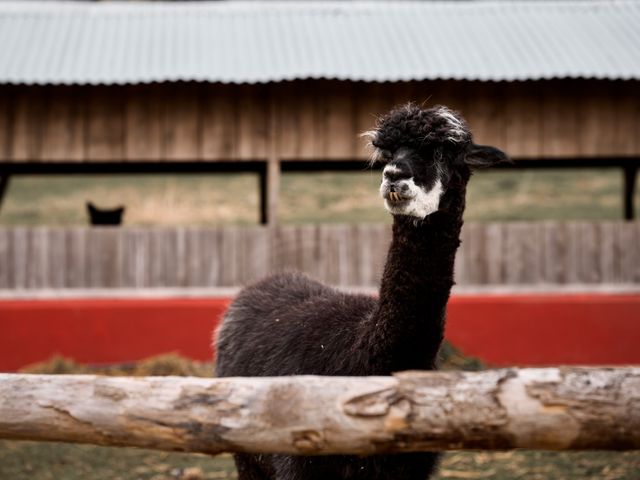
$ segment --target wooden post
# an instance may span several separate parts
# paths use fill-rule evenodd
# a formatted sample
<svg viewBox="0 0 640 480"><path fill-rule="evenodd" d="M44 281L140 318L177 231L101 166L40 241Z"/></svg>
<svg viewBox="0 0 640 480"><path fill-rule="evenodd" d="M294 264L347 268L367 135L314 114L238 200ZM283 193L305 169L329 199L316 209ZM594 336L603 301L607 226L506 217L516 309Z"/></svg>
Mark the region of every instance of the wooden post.
<svg viewBox="0 0 640 480"><path fill-rule="evenodd" d="M8 188L10 180L10 175L7 173L2 173L4 174L0 174L0 212L2 211L2 207L4 199L4 197Z"/></svg>
<svg viewBox="0 0 640 480"><path fill-rule="evenodd" d="M268 154L266 169L266 176L263 182L261 193L263 214L264 222L270 226L276 226L278 222L278 212L280 188L280 182L281 170L279 154L279 140L278 99L276 87L272 85L269 91L270 98L269 119Z"/></svg>
<svg viewBox="0 0 640 480"><path fill-rule="evenodd" d="M624 211L624 220L632 220L635 218L634 205L634 200L638 165L627 165L623 167L624 179L624 189L623 193Z"/></svg>
<svg viewBox="0 0 640 480"><path fill-rule="evenodd" d="M268 222L268 197L267 192L268 188L267 175L267 164L265 163L263 167L258 173L259 202L260 213L260 218L259 223L262 225L266 225Z"/></svg>
<svg viewBox="0 0 640 480"><path fill-rule="evenodd" d="M279 221L279 201L280 189L281 167L279 159L275 158L269 160L267 164L266 183L266 223L270 226L276 226Z"/></svg>
<svg viewBox="0 0 640 480"><path fill-rule="evenodd" d="M507 369L476 372L406 372L390 377L325 377L311 376L209 379L184 377L101 377L97 376L0 374L0 439L59 441L206 453L251 452L315 455L328 454L372 454L455 449L509 449L516 448L566 450L601 449L640 449L640 367L614 368Z"/></svg>
<svg viewBox="0 0 640 480"><path fill-rule="evenodd" d="M278 220L278 208L281 170L280 169L280 163L278 159L270 159L265 163L264 167L259 173L260 216L260 224L265 225L276 225Z"/></svg>

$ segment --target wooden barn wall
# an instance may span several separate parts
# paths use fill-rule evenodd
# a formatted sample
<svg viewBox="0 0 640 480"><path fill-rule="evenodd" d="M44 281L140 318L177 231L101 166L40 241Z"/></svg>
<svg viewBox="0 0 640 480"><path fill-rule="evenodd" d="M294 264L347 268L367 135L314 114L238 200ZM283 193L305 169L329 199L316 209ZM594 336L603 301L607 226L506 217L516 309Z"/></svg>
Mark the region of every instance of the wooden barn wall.
<svg viewBox="0 0 640 480"><path fill-rule="evenodd" d="M411 100L430 104L446 104L462 112L471 126L477 141L502 147L516 158L640 156L640 82L555 80L538 82L493 83L440 81L376 84L329 81L303 81L263 85L177 84L83 87L0 86L0 162L148 162L262 160L275 157L283 160L358 159L367 156L358 133L371 128L377 116L396 104Z"/></svg>
<svg viewBox="0 0 640 480"><path fill-rule="evenodd" d="M378 285L391 236L389 224L359 225L316 225L237 228L70 228L24 227L0 228L0 289L199 287L224 287L245 285L273 272L293 269L305 272L320 280L334 285L373 287ZM456 282L460 285L512 285L609 284L640 284L640 222L515 222L508 223L466 224L462 234L462 245L456 258Z"/></svg>
<svg viewBox="0 0 640 480"><path fill-rule="evenodd" d="M145 162L215 160L245 160L265 158L268 127L268 98L266 86L242 86L181 84L97 87L5 87L0 92L0 159L11 162L93 162L116 161Z"/></svg>

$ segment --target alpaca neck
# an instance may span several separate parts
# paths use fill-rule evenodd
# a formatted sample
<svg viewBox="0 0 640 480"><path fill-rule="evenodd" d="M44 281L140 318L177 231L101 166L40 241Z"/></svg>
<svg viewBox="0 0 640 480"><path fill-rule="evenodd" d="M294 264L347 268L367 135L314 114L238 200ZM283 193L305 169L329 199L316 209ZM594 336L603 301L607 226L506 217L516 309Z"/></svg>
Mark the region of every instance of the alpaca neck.
<svg viewBox="0 0 640 480"><path fill-rule="evenodd" d="M380 374L409 369L430 369L435 367L437 354L444 334L445 309L452 286L455 254L460 243L459 237L462 225L462 215L464 208L464 194L456 201L449 200L447 210L436 212L419 223L410 217L395 216L393 227L393 237L382 279L378 307L370 321L369 330L372 334L368 340L373 368L378 369Z"/></svg>

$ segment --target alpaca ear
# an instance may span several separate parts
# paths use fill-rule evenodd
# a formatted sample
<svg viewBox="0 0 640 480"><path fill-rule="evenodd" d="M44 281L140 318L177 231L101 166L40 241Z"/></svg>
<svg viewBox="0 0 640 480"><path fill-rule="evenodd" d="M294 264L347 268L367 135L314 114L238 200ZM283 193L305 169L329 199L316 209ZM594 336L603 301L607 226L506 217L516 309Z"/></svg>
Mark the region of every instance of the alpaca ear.
<svg viewBox="0 0 640 480"><path fill-rule="evenodd" d="M487 168L495 165L507 163L512 163L511 159L502 151L499 149L494 147L481 145L471 144L465 156L465 161L472 169L483 168Z"/></svg>

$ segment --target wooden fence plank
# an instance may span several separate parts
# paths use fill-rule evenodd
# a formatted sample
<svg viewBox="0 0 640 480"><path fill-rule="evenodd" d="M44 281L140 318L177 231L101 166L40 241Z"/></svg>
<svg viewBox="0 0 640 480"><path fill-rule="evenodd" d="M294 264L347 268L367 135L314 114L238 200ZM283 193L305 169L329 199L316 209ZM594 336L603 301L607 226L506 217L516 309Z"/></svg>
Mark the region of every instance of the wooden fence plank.
<svg viewBox="0 0 640 480"><path fill-rule="evenodd" d="M549 283L567 283L568 254L568 238L567 225L547 222L543 228L544 232L544 278Z"/></svg>
<svg viewBox="0 0 640 480"><path fill-rule="evenodd" d="M201 230L193 227L187 227L185 230L185 257L183 261L185 270L185 286L190 287L204 286L204 281L201 282L202 274L205 267L204 265L205 259L201 247L200 236Z"/></svg>
<svg viewBox="0 0 640 480"><path fill-rule="evenodd" d="M86 244L86 236L88 232L88 228L71 228L66 231L66 246L65 250L67 253L65 265L65 286L71 288L85 288L89 285L85 280Z"/></svg>
<svg viewBox="0 0 640 480"><path fill-rule="evenodd" d="M269 267L267 255L271 250L271 238L267 227L256 227L251 230L251 235L247 237L247 250L245 250L245 254L248 260L246 274L244 278L244 284L254 282L264 277L269 274Z"/></svg>
<svg viewBox="0 0 640 480"><path fill-rule="evenodd" d="M620 232L620 254L621 278L632 281L640 276L639 272L640 268L640 247L639 245L640 239L637 234L638 230L636 224L629 222L623 222L618 225Z"/></svg>
<svg viewBox="0 0 640 480"><path fill-rule="evenodd" d="M487 271L486 284L499 284L504 282L504 262L502 259L504 255L504 225L501 223L493 223L485 225L486 245L485 255L486 255Z"/></svg>
<svg viewBox="0 0 640 480"><path fill-rule="evenodd" d="M318 255L317 242L317 237L318 225L302 225L298 226L299 244L301 248L299 259L299 264L300 270L305 272L314 278L318 278L319 265L321 260Z"/></svg>
<svg viewBox="0 0 640 480"><path fill-rule="evenodd" d="M128 229L124 231L123 240L124 256L123 279L124 287L133 288L142 288L150 285L149 278L150 273L149 264L149 238L143 229L136 228L134 229Z"/></svg>
<svg viewBox="0 0 640 480"><path fill-rule="evenodd" d="M240 255L238 242L237 240L239 236L237 227L229 227L220 230L220 247L219 251L221 266L221 275L220 286L229 286L238 285L239 271L239 257Z"/></svg>
<svg viewBox="0 0 640 480"><path fill-rule="evenodd" d="M202 257L201 266L200 281L199 285L223 285L221 280L222 276L222 259L219 254L221 247L221 229L217 228L215 229L209 229L198 232L199 242Z"/></svg>
<svg viewBox="0 0 640 480"><path fill-rule="evenodd" d="M336 285L373 287L379 284L391 236L390 225L342 225L338 224L267 227L111 228L70 228L22 227L0 228L0 289L79 288L205 287L246 285L274 272L297 270L305 272L321 281ZM456 260L455 280L458 285L522 285L588 283L631 284L640 282L640 222L571 222L466 224L462 233L462 244Z"/></svg>
<svg viewBox="0 0 640 480"><path fill-rule="evenodd" d="M358 269L355 275L355 280L351 285L357 285L368 286L374 284L373 264L375 255L373 248L374 244L373 241L374 241L372 229L370 225L358 225L353 227L356 228L358 233L357 248L356 252L359 256L359 260Z"/></svg>
<svg viewBox="0 0 640 480"><path fill-rule="evenodd" d="M580 271L581 277L581 283L599 283L601 276L600 267L597 254L599 250L599 245L600 241L599 234L599 230L593 223L582 223L580 226L580 237L582 244L581 267Z"/></svg>
<svg viewBox="0 0 640 480"><path fill-rule="evenodd" d="M47 286L47 279L49 266L47 261L48 243L48 232L46 227L37 227L32 229L27 230L27 258L26 287L32 289L43 288Z"/></svg>
<svg viewBox="0 0 640 480"><path fill-rule="evenodd" d="M28 228L24 227L18 227L13 230L13 235L11 235L11 247L12 273L14 288L26 288L29 282L28 277L29 258L28 243Z"/></svg>
<svg viewBox="0 0 640 480"><path fill-rule="evenodd" d="M10 247L10 236L11 230L0 228L0 289L6 289L11 288L11 277L10 270L14 267L10 261L11 256Z"/></svg>
<svg viewBox="0 0 640 480"><path fill-rule="evenodd" d="M614 264L614 247L615 241L612 222L603 222L596 225L598 227L600 240L599 245L598 258L601 282L606 283L610 283L615 281Z"/></svg>
<svg viewBox="0 0 640 480"><path fill-rule="evenodd" d="M468 247L465 251L470 256L465 260L468 266L467 271L467 277L465 280L467 284L481 284L486 283L487 272L486 244L484 224L468 224L466 228L468 236Z"/></svg>
<svg viewBox="0 0 640 480"><path fill-rule="evenodd" d="M116 229L110 228L93 227L87 231L86 242L87 253L85 270L89 288L108 287L113 287L119 285L118 271L116 252L117 244L114 240L118 233Z"/></svg>
<svg viewBox="0 0 640 480"><path fill-rule="evenodd" d="M60 289L65 287L65 275L67 251L66 232L64 228L51 228L49 231L49 248L46 252L47 261L49 266L47 281L45 287L56 289Z"/></svg>

